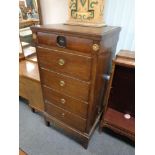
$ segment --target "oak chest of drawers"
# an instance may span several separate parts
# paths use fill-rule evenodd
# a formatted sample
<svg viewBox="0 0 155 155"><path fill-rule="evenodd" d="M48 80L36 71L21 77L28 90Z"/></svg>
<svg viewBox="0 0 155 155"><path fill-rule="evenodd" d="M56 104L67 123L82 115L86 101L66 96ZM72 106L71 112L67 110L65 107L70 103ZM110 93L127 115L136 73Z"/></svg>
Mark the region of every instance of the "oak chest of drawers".
<svg viewBox="0 0 155 155"><path fill-rule="evenodd" d="M104 74L108 74L110 69L112 58L114 56L119 36L120 28L118 27L110 27L110 26L99 28L95 28L75 26L71 26L60 24L55 25L49 25L37 26L31 27L33 34L33 39L36 44L38 62L39 66L41 83L45 107L44 117L47 125L50 125L50 123L56 128L71 136L73 138L77 140L86 148L87 148L89 140L100 118L102 106L103 94L105 82L102 78Z"/></svg>

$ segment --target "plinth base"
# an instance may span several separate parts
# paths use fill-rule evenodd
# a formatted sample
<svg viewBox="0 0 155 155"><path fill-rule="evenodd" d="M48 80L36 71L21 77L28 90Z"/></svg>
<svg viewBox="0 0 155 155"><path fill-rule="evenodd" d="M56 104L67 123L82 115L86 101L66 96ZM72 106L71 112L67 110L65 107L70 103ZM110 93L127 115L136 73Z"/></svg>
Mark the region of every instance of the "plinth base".
<svg viewBox="0 0 155 155"><path fill-rule="evenodd" d="M91 129L89 133L82 132L69 126L66 124L65 124L59 120L45 112L44 113L44 118L46 126L50 126L50 125L54 128L68 136L78 142L86 149L87 149L88 145L89 142L91 137L94 132L95 129L98 123L101 116L101 112L99 115L94 123L94 124Z"/></svg>

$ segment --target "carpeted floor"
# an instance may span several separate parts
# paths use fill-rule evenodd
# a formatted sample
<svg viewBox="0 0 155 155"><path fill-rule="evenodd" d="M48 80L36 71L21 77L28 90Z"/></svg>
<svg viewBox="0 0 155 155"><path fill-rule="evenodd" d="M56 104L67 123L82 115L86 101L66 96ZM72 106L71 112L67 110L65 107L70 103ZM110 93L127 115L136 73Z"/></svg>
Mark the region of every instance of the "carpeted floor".
<svg viewBox="0 0 155 155"><path fill-rule="evenodd" d="M19 134L20 138L19 140L21 149L28 153L28 155L133 155L135 154L135 150L134 146L127 142L117 138L108 133L104 133L104 132L100 134L97 129L91 139L87 150L86 150L79 144L73 140L64 135L51 127L47 127L44 122L44 120L42 116L38 114L32 113L30 109L26 103L22 100L20 100L19 109L20 107L19 118Z"/></svg>

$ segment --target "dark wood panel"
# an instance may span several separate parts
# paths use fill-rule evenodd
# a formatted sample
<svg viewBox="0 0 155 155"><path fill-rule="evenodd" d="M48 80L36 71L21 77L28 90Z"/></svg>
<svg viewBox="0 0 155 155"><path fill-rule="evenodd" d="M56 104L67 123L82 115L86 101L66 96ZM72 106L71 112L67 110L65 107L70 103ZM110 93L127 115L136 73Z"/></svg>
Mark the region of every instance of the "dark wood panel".
<svg viewBox="0 0 155 155"><path fill-rule="evenodd" d="M119 111L123 113L127 113L131 115L133 116L131 117L135 117L135 82L135 70L134 68L130 68L122 66L116 65L115 67L114 76L112 84L112 86L109 99L109 105L110 107Z"/></svg>
<svg viewBox="0 0 155 155"><path fill-rule="evenodd" d="M90 53L92 49L93 41L94 40L77 37L71 36L64 35L66 36L62 35L64 34L61 35L53 33L49 33L39 32L37 33L38 35L38 44L44 45L55 46L60 47L57 43L57 37L60 36L61 36L65 37L66 43L65 47L63 48L72 49L70 50L75 50L85 53Z"/></svg>
<svg viewBox="0 0 155 155"><path fill-rule="evenodd" d="M108 108L106 113L105 116L105 122L107 122L107 123L112 125L113 126L118 127L116 128L120 128L125 131L130 133L134 134L135 128L135 120L132 116L130 119L125 119L124 114L125 113L122 113L114 109L110 108Z"/></svg>
<svg viewBox="0 0 155 155"><path fill-rule="evenodd" d="M51 49L43 48L39 47L37 48L38 60L39 62L41 67L49 69L68 75L73 76L86 81L90 80L91 62L91 58L89 57L80 56L75 54L72 54L61 51L59 51Z"/></svg>
<svg viewBox="0 0 155 155"><path fill-rule="evenodd" d="M83 132L85 130L86 124L86 120L76 116L60 108L58 108L58 107L48 103L45 104L45 109L47 113L53 116L59 120L60 120L65 123Z"/></svg>
<svg viewBox="0 0 155 155"><path fill-rule="evenodd" d="M89 84L85 82L80 81L66 76L61 75L61 74L45 70L46 69L41 69L41 73L42 81L43 85L46 85L58 91L73 97L78 98L85 101L88 101L89 88Z"/></svg>
<svg viewBox="0 0 155 155"><path fill-rule="evenodd" d="M51 102L53 104L73 113L80 116L81 117L86 118L87 116L87 112L88 104L87 102L83 102L76 99L70 97L63 94L61 94L53 90L46 87L43 87L43 91L45 100L47 100Z"/></svg>

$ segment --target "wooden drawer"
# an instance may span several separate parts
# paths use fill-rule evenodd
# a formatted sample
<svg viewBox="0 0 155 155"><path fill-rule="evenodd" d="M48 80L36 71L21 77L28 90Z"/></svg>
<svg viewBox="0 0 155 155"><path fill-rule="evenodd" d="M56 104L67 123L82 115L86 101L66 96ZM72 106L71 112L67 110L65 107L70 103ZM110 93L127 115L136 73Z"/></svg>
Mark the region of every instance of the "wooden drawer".
<svg viewBox="0 0 155 155"><path fill-rule="evenodd" d="M46 87L43 87L43 91L45 100L46 100L57 106L62 108L75 114L78 115L83 118L87 118L87 112L88 104L87 102L83 102L72 98L63 94L61 94Z"/></svg>
<svg viewBox="0 0 155 155"><path fill-rule="evenodd" d="M54 72L43 69L40 70L41 74L42 84L50 87L64 94L66 94L73 97L81 99L85 101L88 101L89 87L90 84L87 82L85 82L71 78L67 76L65 76L61 74Z"/></svg>
<svg viewBox="0 0 155 155"><path fill-rule="evenodd" d="M80 79L88 81L89 79L90 81L91 65L91 57L80 56L75 54L67 53L62 51L58 51L50 49L38 47L37 50L38 60L40 64L41 67L49 69L55 71L72 76L76 77Z"/></svg>
<svg viewBox="0 0 155 155"><path fill-rule="evenodd" d="M65 35L65 38L66 44L65 48L78 51L86 53L90 53L92 49L93 44L93 40L84 38L69 36ZM37 35L38 40L38 44L51 46L55 46L59 47L59 45L57 43L57 37L61 36L61 35L49 33L42 32L38 32Z"/></svg>
<svg viewBox="0 0 155 155"><path fill-rule="evenodd" d="M46 103L45 104L45 111L50 115L67 124L70 126L83 132L85 131L86 124L86 120L76 116L76 115L71 114L71 113L64 110L52 104Z"/></svg>

